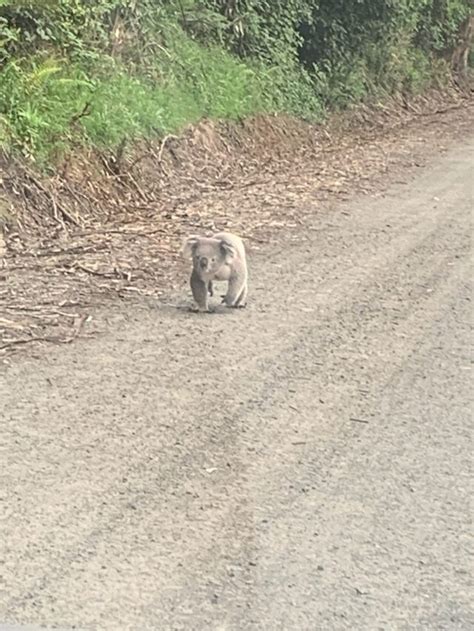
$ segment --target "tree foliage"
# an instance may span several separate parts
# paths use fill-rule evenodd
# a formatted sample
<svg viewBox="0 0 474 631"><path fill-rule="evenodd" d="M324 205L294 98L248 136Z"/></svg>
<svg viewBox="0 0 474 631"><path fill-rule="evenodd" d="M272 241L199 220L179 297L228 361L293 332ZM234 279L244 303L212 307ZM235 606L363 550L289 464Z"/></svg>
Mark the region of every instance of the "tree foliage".
<svg viewBox="0 0 474 631"><path fill-rule="evenodd" d="M18 146L29 156L78 141L112 144L124 137L174 129L201 116L238 117L257 111L284 111L317 119L325 109L396 91L420 90L431 83L440 67L463 69L472 32L472 0L0 0L0 145ZM87 102L91 104L87 116L77 118Z"/></svg>
<svg viewBox="0 0 474 631"><path fill-rule="evenodd" d="M310 68L315 64L345 60L359 54L369 46L390 44L401 36L425 51L442 53L455 45L461 24L472 12L472 0L320 0L0 0L0 32L3 60L14 54L52 46L64 53L79 54L87 50L115 51L132 42L135 48L155 43L171 18L177 20L183 28L201 41L219 43L240 56L254 58L271 63L293 63L298 61Z"/></svg>

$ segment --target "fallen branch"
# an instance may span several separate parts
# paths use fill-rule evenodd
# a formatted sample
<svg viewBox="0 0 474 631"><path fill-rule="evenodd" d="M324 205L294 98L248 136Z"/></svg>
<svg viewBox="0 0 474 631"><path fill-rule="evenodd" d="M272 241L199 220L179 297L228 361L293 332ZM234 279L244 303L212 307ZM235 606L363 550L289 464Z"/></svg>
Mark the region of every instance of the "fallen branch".
<svg viewBox="0 0 474 631"><path fill-rule="evenodd" d="M64 217L77 226L81 227L80 222L68 211L60 204L57 201L51 191L44 187L40 181L32 174L25 170L25 174L32 183L42 192L48 196L51 201L53 208L53 215L56 219L57 211L58 209Z"/></svg>
<svg viewBox="0 0 474 631"><path fill-rule="evenodd" d="M98 270L94 270L87 267L79 263L75 263L77 264L73 265L73 269L79 269L85 272L95 276L108 278L117 276L116 275L116 273L110 272L99 272Z"/></svg>
<svg viewBox="0 0 474 631"><path fill-rule="evenodd" d="M54 336L37 336L26 339L11 340L0 346L0 351L5 351L19 345L24 345L36 342L42 342L62 344L73 342L80 333L89 316L83 315L78 320L73 330L72 334L66 337Z"/></svg>

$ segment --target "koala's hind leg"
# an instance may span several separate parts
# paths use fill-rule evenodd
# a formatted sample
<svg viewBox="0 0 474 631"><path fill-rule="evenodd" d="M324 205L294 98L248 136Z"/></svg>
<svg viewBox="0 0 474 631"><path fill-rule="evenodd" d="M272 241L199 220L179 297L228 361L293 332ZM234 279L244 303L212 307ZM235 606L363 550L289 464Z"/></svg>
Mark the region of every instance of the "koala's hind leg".
<svg viewBox="0 0 474 631"><path fill-rule="evenodd" d="M195 301L200 311L209 311L208 298L208 283L202 280L194 270L191 275L190 282L192 293Z"/></svg>
<svg viewBox="0 0 474 631"><path fill-rule="evenodd" d="M235 306L240 308L244 308L246 305L248 293L248 287L246 282L236 302Z"/></svg>
<svg viewBox="0 0 474 631"><path fill-rule="evenodd" d="M235 307L239 306L243 293L245 300L247 295L246 288L247 284L245 279L244 281L240 278L231 278L229 281L227 293L224 297L223 302L229 307Z"/></svg>

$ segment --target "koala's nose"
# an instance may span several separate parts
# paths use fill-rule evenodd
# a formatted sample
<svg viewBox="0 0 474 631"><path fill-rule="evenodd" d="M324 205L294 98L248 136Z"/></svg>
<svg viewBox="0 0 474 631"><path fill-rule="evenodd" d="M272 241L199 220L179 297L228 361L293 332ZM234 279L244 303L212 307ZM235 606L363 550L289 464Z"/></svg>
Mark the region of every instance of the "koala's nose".
<svg viewBox="0 0 474 631"><path fill-rule="evenodd" d="M200 260L200 265L203 269L207 268L208 264L208 259L206 257L202 257Z"/></svg>

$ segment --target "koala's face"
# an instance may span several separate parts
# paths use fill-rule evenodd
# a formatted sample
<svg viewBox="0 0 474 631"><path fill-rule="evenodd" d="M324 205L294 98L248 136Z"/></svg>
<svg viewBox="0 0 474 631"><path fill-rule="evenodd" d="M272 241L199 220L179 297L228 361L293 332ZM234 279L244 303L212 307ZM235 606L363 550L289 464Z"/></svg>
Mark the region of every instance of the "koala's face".
<svg viewBox="0 0 474 631"><path fill-rule="evenodd" d="M213 275L221 268L225 261L225 253L221 248L219 243L207 243L198 243L193 253L193 261L195 269L202 274Z"/></svg>

